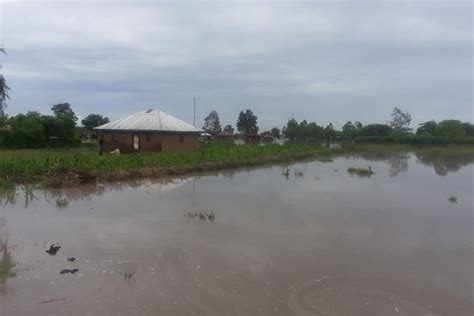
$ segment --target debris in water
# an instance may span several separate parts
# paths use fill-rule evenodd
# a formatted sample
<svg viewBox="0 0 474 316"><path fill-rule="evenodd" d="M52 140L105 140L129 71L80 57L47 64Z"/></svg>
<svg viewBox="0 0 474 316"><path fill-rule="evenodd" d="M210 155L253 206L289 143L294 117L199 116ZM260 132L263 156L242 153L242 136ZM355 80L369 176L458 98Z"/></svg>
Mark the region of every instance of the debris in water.
<svg viewBox="0 0 474 316"><path fill-rule="evenodd" d="M450 203L455 204L459 203L458 202L458 197L454 196L455 195L451 195L448 199Z"/></svg>
<svg viewBox="0 0 474 316"><path fill-rule="evenodd" d="M75 262L76 260L76 258L74 257L71 257L67 258L67 261L71 262Z"/></svg>
<svg viewBox="0 0 474 316"><path fill-rule="evenodd" d="M356 168L352 167L347 169L347 171L352 177L354 174L360 177L368 177L370 178L374 173L374 172L370 166L367 169L363 168Z"/></svg>
<svg viewBox="0 0 474 316"><path fill-rule="evenodd" d="M60 272L60 274L70 274L68 273L74 274L78 272L80 270L76 268L74 269L65 269Z"/></svg>
<svg viewBox="0 0 474 316"><path fill-rule="evenodd" d="M119 271L115 271L117 272L123 276L124 277L124 281L130 284L133 277L135 276L136 272L131 273Z"/></svg>
<svg viewBox="0 0 474 316"><path fill-rule="evenodd" d="M304 172L298 171L295 172L295 177L303 177L304 174L302 173Z"/></svg>
<svg viewBox="0 0 474 316"><path fill-rule="evenodd" d="M64 298L59 298L57 299L53 299L45 301L40 302L39 304L44 304L53 303L61 301L63 301L66 299Z"/></svg>
<svg viewBox="0 0 474 316"><path fill-rule="evenodd" d="M199 220L204 221L208 220L211 222L213 222L216 218L212 209L211 212L208 214L201 212L191 213L193 212L188 212L185 216L188 220L195 219L193 218L198 218Z"/></svg>
<svg viewBox="0 0 474 316"><path fill-rule="evenodd" d="M207 217L212 223L215 219L215 216L213 212L213 210L211 210L211 213L207 215Z"/></svg>
<svg viewBox="0 0 474 316"><path fill-rule="evenodd" d="M57 253L61 247L62 246L56 245L58 244L55 244L51 245L49 249L44 252L48 253L49 255L53 255L53 256L57 254Z"/></svg>

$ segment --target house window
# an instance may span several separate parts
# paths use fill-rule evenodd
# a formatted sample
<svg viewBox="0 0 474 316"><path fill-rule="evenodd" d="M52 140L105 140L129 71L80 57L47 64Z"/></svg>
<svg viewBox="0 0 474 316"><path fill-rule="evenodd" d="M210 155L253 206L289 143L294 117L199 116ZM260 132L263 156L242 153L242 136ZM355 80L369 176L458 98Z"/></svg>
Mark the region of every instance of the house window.
<svg viewBox="0 0 474 316"><path fill-rule="evenodd" d="M184 143L184 135L179 135L179 143Z"/></svg>

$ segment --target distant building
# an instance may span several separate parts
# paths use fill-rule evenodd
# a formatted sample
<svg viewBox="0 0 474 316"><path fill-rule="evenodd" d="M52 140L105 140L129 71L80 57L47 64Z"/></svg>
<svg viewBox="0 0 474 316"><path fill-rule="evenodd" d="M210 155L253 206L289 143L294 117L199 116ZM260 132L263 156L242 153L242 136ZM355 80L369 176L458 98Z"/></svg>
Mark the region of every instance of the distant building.
<svg viewBox="0 0 474 316"><path fill-rule="evenodd" d="M214 136L215 141L220 142L228 143L233 144L235 143L235 137L234 133L230 132L222 131L223 132L216 133Z"/></svg>
<svg viewBox="0 0 474 316"><path fill-rule="evenodd" d="M250 144L259 145L260 143L260 135L256 134L248 134L250 135L245 135L245 142L246 144Z"/></svg>
<svg viewBox="0 0 474 316"><path fill-rule="evenodd" d="M102 125L93 129L99 132L98 138L103 140L104 151L113 151L118 149L123 153L129 153L138 151L142 152L181 151L191 151L199 148L199 136L202 131L192 125L161 111L149 110L136 113L119 120Z"/></svg>
<svg viewBox="0 0 474 316"><path fill-rule="evenodd" d="M269 132L263 132L260 136L261 141L266 144L270 144L273 143L274 139L273 135Z"/></svg>

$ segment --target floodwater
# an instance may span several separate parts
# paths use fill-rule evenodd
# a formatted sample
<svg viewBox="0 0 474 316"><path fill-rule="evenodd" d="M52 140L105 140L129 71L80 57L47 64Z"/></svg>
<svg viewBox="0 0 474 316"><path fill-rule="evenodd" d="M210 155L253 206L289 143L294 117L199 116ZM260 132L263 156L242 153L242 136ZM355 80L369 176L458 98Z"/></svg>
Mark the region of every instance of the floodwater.
<svg viewBox="0 0 474 316"><path fill-rule="evenodd" d="M435 315L473 315L473 269L473 154L446 155L442 153L378 152L337 158L332 162L310 162L216 174L207 174L165 181L148 181L47 191L24 188L2 196L0 214L4 234L8 234L17 277L8 280L0 297L0 315L209 315ZM369 167L376 173L369 178L348 175L347 167ZM62 246L54 256L45 252L53 243ZM65 269L79 269L76 273L59 273ZM202 217L190 217L188 213L202 213Z"/></svg>

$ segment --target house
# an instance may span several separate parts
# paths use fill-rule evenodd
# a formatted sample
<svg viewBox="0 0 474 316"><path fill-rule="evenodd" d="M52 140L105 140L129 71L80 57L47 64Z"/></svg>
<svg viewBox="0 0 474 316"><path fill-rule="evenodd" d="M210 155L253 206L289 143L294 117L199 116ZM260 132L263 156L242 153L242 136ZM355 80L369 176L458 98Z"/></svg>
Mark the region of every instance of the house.
<svg viewBox="0 0 474 316"><path fill-rule="evenodd" d="M260 144L261 138L260 140L260 135L256 134L247 134L249 135L245 135L245 143L248 144L256 145Z"/></svg>
<svg viewBox="0 0 474 316"><path fill-rule="evenodd" d="M260 135L261 141L265 144L269 144L273 143L274 139L274 138L271 133L271 132L266 131L268 132L264 132Z"/></svg>
<svg viewBox="0 0 474 316"><path fill-rule="evenodd" d="M95 128L98 133L99 140L103 142L103 147L104 151L113 151L119 149L121 153L142 152L154 152L169 151L173 152L184 151L191 151L199 148L199 136L202 131L192 125L161 111L149 110L132 114L122 119L105 124Z"/></svg>
<svg viewBox="0 0 474 316"><path fill-rule="evenodd" d="M216 133L214 136L214 139L218 142L228 143L233 144L235 143L235 137L234 133L225 131L221 131L223 132Z"/></svg>

